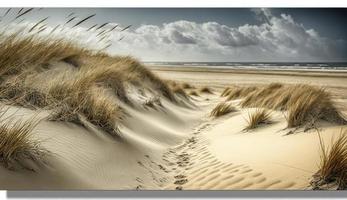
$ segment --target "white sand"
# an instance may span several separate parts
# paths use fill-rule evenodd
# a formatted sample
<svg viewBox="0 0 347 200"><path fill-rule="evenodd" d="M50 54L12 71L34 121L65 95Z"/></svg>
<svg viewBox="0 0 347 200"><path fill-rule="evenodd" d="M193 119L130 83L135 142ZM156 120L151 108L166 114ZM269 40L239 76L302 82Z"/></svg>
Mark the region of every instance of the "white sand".
<svg viewBox="0 0 347 200"><path fill-rule="evenodd" d="M308 187L311 176L316 172L320 157L318 134L313 130L304 133L299 131L294 134L285 136L288 131L283 113L274 111L271 116L276 123L248 132L243 131L246 121L247 113L254 111L250 109L243 109L216 119L209 117L209 113L215 105L225 99L219 97L221 87L232 83L253 84L276 82L295 83L307 83L326 86L332 89L338 96L340 102L344 103L347 95L345 86L347 82L346 74L310 76L299 76L278 74L266 75L231 73L203 72L187 72L167 70L155 70L160 76L173 80L190 82L195 85L207 85L217 89L212 95L206 94L200 97L193 97L192 102L197 106L178 106L162 99L163 107L156 110L135 109L127 106L123 106L129 115L121 126L122 140L112 138L92 126L86 129L73 124L43 121L39 125L34 132L33 137L41 140L44 147L53 153L48 159L48 165L44 167L38 167L37 173L24 170L12 171L0 167L0 188L5 189L100 189L104 190L115 189L181 189L304 189ZM321 133L325 141L330 142L331 138L339 133L340 127L330 124L324 124ZM35 113L26 109L20 109L15 115L28 117ZM42 112L42 117L48 114ZM139 98L135 95L133 99Z"/></svg>

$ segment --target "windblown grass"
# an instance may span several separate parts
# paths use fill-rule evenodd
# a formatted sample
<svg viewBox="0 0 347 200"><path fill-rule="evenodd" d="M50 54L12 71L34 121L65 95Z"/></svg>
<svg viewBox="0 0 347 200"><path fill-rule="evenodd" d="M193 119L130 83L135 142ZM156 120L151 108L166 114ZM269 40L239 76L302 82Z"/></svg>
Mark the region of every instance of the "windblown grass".
<svg viewBox="0 0 347 200"><path fill-rule="evenodd" d="M96 126L115 137L121 137L120 133L118 129L118 125L122 119L124 113L120 106L115 103L104 95L101 97L96 93L89 97L87 97L82 105L79 109L87 119L89 121Z"/></svg>
<svg viewBox="0 0 347 200"><path fill-rule="evenodd" d="M248 113L247 125L245 128L245 130L249 130L254 129L260 126L265 124L269 124L272 123L271 118L271 114L268 110L262 109L256 109L252 114Z"/></svg>
<svg viewBox="0 0 347 200"><path fill-rule="evenodd" d="M66 38L56 37L51 33L65 30L64 34L93 18L95 13L81 18L72 13L67 17L67 21L54 27L50 34L43 36L39 34L48 28L44 22L50 17L44 17L29 27L19 29L15 32L8 33L4 31L0 32L0 100L9 104L35 109L40 108L54 109L50 118L51 120L66 121L75 123L84 126L85 120L114 136L120 136L118 128L125 111L119 107L124 103L133 107L133 102L128 97L127 88L132 86L141 87L151 92L156 96L165 98L174 103L178 103L176 94L189 98L182 88L171 88L167 81L163 80L153 73L137 60L128 56L110 56L104 52L105 48L101 49L93 49L79 43L75 40L68 38L74 38L73 36ZM109 27L109 22L99 24L95 24L86 31L94 35L98 40L98 44L108 39L108 35L113 31L124 31L132 26L121 27L115 26ZM24 9L15 16L24 19L27 14L36 10ZM60 74L49 79L44 76L54 72ZM39 81L44 81L42 85L33 83L36 77L40 77ZM71 67L67 71L56 69L60 66ZM192 87L188 84L183 84L184 89Z"/></svg>
<svg viewBox="0 0 347 200"><path fill-rule="evenodd" d="M33 119L24 121L20 120L9 119L1 122L0 127L0 138L1 136L0 145L0 162L5 168L10 169L14 169L19 166L27 169L34 170L26 164L29 159L38 165L45 163L45 158L49 152L42 147L41 146L40 142L31 138L31 134L33 130L37 124L37 120Z"/></svg>
<svg viewBox="0 0 347 200"><path fill-rule="evenodd" d="M55 61L59 61L72 56L86 54L92 53L85 49L75 46L77 45L66 40L59 40L51 38L44 39L33 36L29 36L25 37L21 36L19 32L14 34L6 37L0 37L0 76L3 76L17 74L25 70L33 69L42 67L45 64Z"/></svg>
<svg viewBox="0 0 347 200"><path fill-rule="evenodd" d="M52 120L70 121L81 125L82 123L80 118L83 117L96 126L109 133L113 136L119 136L120 134L116 123L120 123L124 112L112 97L108 93L107 87L121 101L130 105L131 103L127 96L124 85L127 82L136 82L147 78L148 81L142 83L141 87L148 83L160 93L165 94L160 88L165 88L172 94L170 89L166 88L166 84L160 80L145 68L139 64L127 57L123 60L120 58L110 58L106 56L97 58L98 63L94 61L87 66L82 66L76 73L74 77L63 81L59 80L52 82L48 90L48 94L53 98L63 104L60 109L51 116ZM91 89L97 85L98 91Z"/></svg>
<svg viewBox="0 0 347 200"><path fill-rule="evenodd" d="M123 72L123 76L125 76L129 81L134 82L141 82L143 83L146 82L150 84L148 85L160 94L172 102L177 103L175 96L174 97L173 92L167 83L152 72L149 70L139 62L131 57L127 56L128 57L111 57L111 61L115 64L111 65L112 66Z"/></svg>
<svg viewBox="0 0 347 200"><path fill-rule="evenodd" d="M258 107L264 107L268 108L273 109L275 108L276 100L277 97L278 99L278 95L282 96L285 90L281 90L280 89L284 86L283 85L279 83L272 83L268 85L263 87L257 87L259 88L252 87L245 92L243 96L245 97L242 102L241 105L243 107L253 107L251 106ZM277 92L280 90L280 94ZM281 105L282 104L277 105L280 107Z"/></svg>
<svg viewBox="0 0 347 200"><path fill-rule="evenodd" d="M225 97L229 95L232 89L230 87L226 87L228 88L225 88L222 92L220 96L223 97Z"/></svg>
<svg viewBox="0 0 347 200"><path fill-rule="evenodd" d="M291 100L288 104L288 114L287 119L288 127L295 127L304 125L311 126L315 124L317 120L324 120L329 122L336 123L345 124L346 122L342 115L337 109L331 99L331 95L322 88L315 88L307 86L302 86L297 89L297 93L292 94Z"/></svg>
<svg viewBox="0 0 347 200"><path fill-rule="evenodd" d="M338 110L332 100L331 94L322 88L302 84L290 85L285 85L278 83L273 83L266 86L258 87L252 87L229 89L228 100L236 98L244 98L241 102L241 107L248 107L265 108L277 110L287 110L288 114L286 117L288 125L288 128L304 126L307 128L311 128L319 120L323 120L334 123L342 124L346 124L346 119Z"/></svg>
<svg viewBox="0 0 347 200"><path fill-rule="evenodd" d="M342 190L347 189L347 130L343 131L341 130L340 134L336 141L335 141L328 150L324 143L319 132L318 133L320 142L321 150L321 160L318 172L314 175L314 179L311 183L314 189L320 189L325 185L333 183L337 185L337 189L341 189Z"/></svg>
<svg viewBox="0 0 347 200"><path fill-rule="evenodd" d="M258 89L254 86L249 86L247 87L237 87L229 88L231 89L224 94L226 97L227 95L227 101L229 101L231 100L245 97L252 92Z"/></svg>
<svg viewBox="0 0 347 200"><path fill-rule="evenodd" d="M219 117L235 111L236 111L236 108L229 104L225 102L221 102L223 103L219 103L210 113L210 116L213 117Z"/></svg>
<svg viewBox="0 0 347 200"><path fill-rule="evenodd" d="M27 86L20 80L18 79L13 79L12 81L3 83L4 84L0 84L0 100L4 101L8 104L16 106L20 106L32 109L43 108L47 107L48 106L53 106L53 103L51 99L44 93L35 88Z"/></svg>
<svg viewBox="0 0 347 200"><path fill-rule="evenodd" d="M123 116L123 111L116 103L112 98L107 95L105 89L99 88L96 90L92 90L91 88L87 87L86 90L82 90L87 86L82 82L77 82L77 84L67 85L56 85L52 86L49 91L53 98L55 98L61 102L62 104L58 111L54 112L50 118L51 120L56 121L66 121L75 123L80 125L84 124L82 123L81 116L85 117L89 122L115 137L120 137L120 135L117 124L120 122Z"/></svg>

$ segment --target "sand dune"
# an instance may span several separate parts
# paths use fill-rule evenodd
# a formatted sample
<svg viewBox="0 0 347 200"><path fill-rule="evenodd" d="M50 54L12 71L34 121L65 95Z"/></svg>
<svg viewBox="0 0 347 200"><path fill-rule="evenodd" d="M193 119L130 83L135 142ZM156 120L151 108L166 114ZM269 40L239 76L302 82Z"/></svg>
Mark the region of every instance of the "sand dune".
<svg viewBox="0 0 347 200"><path fill-rule="evenodd" d="M22 170L16 171L10 171L1 167L1 188L8 189L145 189L223 190L244 189L308 189L313 174L318 170L319 158L319 142L317 133L313 129L306 132L298 131L294 134L287 135L286 121L282 112L272 111L271 117L275 123L253 130L245 131L247 115L256 109L239 108L239 100L230 101L238 110L217 118L209 117L210 111L219 103L225 100L225 97L219 97L220 91L215 94L200 94L200 97L190 97L195 106L188 107L181 106L166 100L162 98L162 106L157 109L136 109L129 106L122 106L128 115L120 126L120 130L123 140L117 140L103 133L91 124L84 128L71 123L42 121L35 129L33 137L41 140L44 147L53 153L49 158L47 166L41 167L35 172ZM341 126L323 124L321 131L325 141L330 141L338 132ZM14 113L18 116L22 115L28 118L37 112L21 108ZM42 119L49 114L41 111ZM209 79L207 75L203 77Z"/></svg>
<svg viewBox="0 0 347 200"><path fill-rule="evenodd" d="M346 128L346 113L347 93L345 72L256 71L211 70L171 68L155 68L146 66L131 57L111 56L101 52L94 52L77 46L73 43L53 41L52 44L38 38L20 38L16 36L0 41L7 44L5 52L12 50L14 55L9 59L1 53L0 60L2 66L0 86L1 112L0 124L2 140L0 144L0 189L89 189L112 190L151 190L155 189L182 190L290 189L312 189L310 183L320 168L321 144L317 132L318 128L324 143L335 141L342 128ZM270 119L256 121L254 126L248 126L248 117L259 111L266 108ZM276 99L271 95L275 92L286 93L278 107L267 105ZM226 87L237 87L236 94L220 96ZM30 119L38 119L32 131L21 124L30 124ZM286 88L297 91L294 101ZM249 98L268 98L266 103ZM35 150L41 150L46 154L34 154ZM302 104L308 112L300 113ZM339 182L336 178L322 181ZM287 119L295 119L295 123L289 124ZM250 104L243 103L248 96ZM32 135L22 134L30 130ZM29 51L14 51L18 48Z"/></svg>

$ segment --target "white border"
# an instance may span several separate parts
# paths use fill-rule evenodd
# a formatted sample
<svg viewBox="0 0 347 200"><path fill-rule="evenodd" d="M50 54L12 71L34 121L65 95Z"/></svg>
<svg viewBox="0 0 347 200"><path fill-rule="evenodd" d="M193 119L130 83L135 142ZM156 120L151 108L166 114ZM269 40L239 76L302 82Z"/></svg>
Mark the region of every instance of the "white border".
<svg viewBox="0 0 347 200"><path fill-rule="evenodd" d="M0 0L0 7L120 7L118 8L125 7L343 7L347 8L347 1L343 0L73 0L75 1L69 0ZM2 190L0 193L0 200L7 199L6 195L6 191Z"/></svg>

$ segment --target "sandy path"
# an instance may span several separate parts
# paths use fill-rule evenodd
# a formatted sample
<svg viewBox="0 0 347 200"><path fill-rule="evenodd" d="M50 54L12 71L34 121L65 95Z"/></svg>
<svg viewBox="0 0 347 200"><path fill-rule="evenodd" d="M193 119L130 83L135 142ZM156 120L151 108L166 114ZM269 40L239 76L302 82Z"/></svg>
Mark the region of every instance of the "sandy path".
<svg viewBox="0 0 347 200"><path fill-rule="evenodd" d="M304 133L300 131L296 134L287 136L286 123L284 114L280 112L272 112L275 123L267 127L246 133L242 131L246 123L247 114L252 111L248 109L243 109L214 120L207 116L216 104L225 99L219 97L220 90L214 95L201 97L195 102L197 106L203 108L204 116L200 124L188 132L189 137L179 146L170 149L164 154L163 159L173 172L171 183L165 188L172 189L209 189L213 190L234 189L307 189L312 176L318 169L320 152L318 137L316 131L312 130ZM162 69L154 71L160 75L168 79L190 83L194 85L207 85L213 88L218 88L233 84L243 85L252 84L265 84L273 82L292 83L302 83L323 86L335 95L336 100L341 102L341 109L346 111L347 87L347 74L338 72L325 73L317 72L312 76L306 72L302 73L284 72L279 73L273 72L266 74L243 73L221 72L210 72L198 71L181 70L176 68L172 70ZM344 127L326 124L320 130L326 143L330 143Z"/></svg>
<svg viewBox="0 0 347 200"><path fill-rule="evenodd" d="M210 108L206 108L206 113L205 117L197 127L193 128L191 133L189 133L190 137L183 142L183 144L170 148L164 153L162 158L166 166L172 173L172 177L171 184L166 185L166 189L187 190L210 190L259 189L305 189L308 185L308 180L298 183L295 181L278 178L274 178L270 175L266 175L260 170L251 166L244 162L233 161L227 159L219 158L217 154L234 154L238 152L231 152L227 149L221 150L216 154L213 149L216 138L210 135L217 126L223 126L228 119L227 116L217 120L208 117ZM211 109L223 99L209 96ZM233 141L228 140L229 145L235 145ZM226 129L222 132L228 132ZM253 155L251 159L255 159Z"/></svg>

